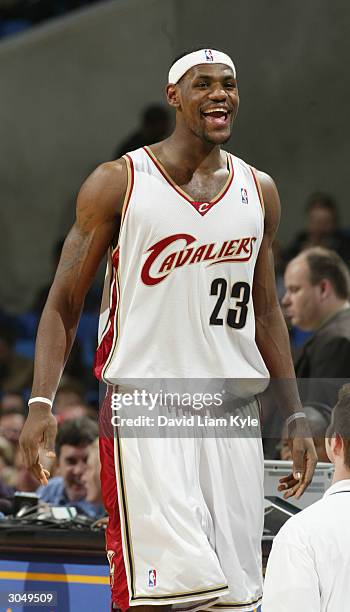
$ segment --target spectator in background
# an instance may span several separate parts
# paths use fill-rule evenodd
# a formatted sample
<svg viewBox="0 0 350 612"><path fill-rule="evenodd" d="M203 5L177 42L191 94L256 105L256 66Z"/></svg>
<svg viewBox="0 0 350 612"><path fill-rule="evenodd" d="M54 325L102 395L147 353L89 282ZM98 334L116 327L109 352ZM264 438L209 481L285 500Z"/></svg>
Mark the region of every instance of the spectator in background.
<svg viewBox="0 0 350 612"><path fill-rule="evenodd" d="M19 393L12 391L10 391L2 395L0 402L0 413L5 412L9 409L16 408L24 414L26 410L24 401L23 396Z"/></svg>
<svg viewBox="0 0 350 612"><path fill-rule="evenodd" d="M33 25L62 14L100 1L102 0L1 0L0 5L0 37L5 36L19 32Z"/></svg>
<svg viewBox="0 0 350 612"><path fill-rule="evenodd" d="M146 107L144 110L142 116L141 124L138 130L125 140L116 150L114 156L115 160L119 158L127 152L132 151L140 147L153 144L165 138L169 135L171 127L170 115L166 107L162 105L157 104Z"/></svg>
<svg viewBox="0 0 350 612"><path fill-rule="evenodd" d="M98 438L98 424L91 419L84 417L79 419L65 421L58 429L55 446L58 476L51 478L47 486L40 486L37 491L40 499L53 505L62 506L74 506L80 514L84 514L92 518L98 518L104 513L99 505L90 503L86 499L86 489L82 479L86 468L89 452L89 446Z"/></svg>
<svg viewBox="0 0 350 612"><path fill-rule="evenodd" d="M332 410L329 406L315 402L313 405L307 405L303 406L303 412L306 414L313 438L313 439L319 462L330 462L326 451L325 440L326 433L331 421ZM280 458L285 461L292 460L292 456L285 427L282 437L280 448Z"/></svg>
<svg viewBox="0 0 350 612"><path fill-rule="evenodd" d="M4 484L0 481L0 520L2 517L1 513L5 514L9 514L12 512L13 504L14 489Z"/></svg>
<svg viewBox="0 0 350 612"><path fill-rule="evenodd" d="M24 466L22 454L19 447L15 453L14 464L14 472L12 480L8 483L12 486L18 491L25 492L35 492L37 489L37 480L31 472ZM43 462L45 464L44 459Z"/></svg>
<svg viewBox="0 0 350 612"><path fill-rule="evenodd" d="M25 420L25 416L21 408L12 407L1 411L0 416L0 434L8 441L12 444L15 449L18 447L18 443L19 439Z"/></svg>
<svg viewBox="0 0 350 612"><path fill-rule="evenodd" d="M83 388L79 382L74 380L68 379L68 381L66 376L65 379L61 381L56 394L53 407L53 411L55 415L60 415L64 410L66 408L70 406L84 403L83 394Z"/></svg>
<svg viewBox="0 0 350 612"><path fill-rule="evenodd" d="M13 445L0 434L0 519L1 517L1 513L7 514L12 511L13 503L13 498L15 490L13 484L16 477L16 471L14 467L14 450Z"/></svg>
<svg viewBox="0 0 350 612"><path fill-rule="evenodd" d="M345 610L350 597L350 531L349 527L350 507L350 385L346 385L339 393L339 399L333 411L331 424L328 430L325 442L329 459L335 466L332 486L325 492L323 498L289 519L280 530L274 540L266 571L262 606L263 612L294 612L298 610L308 612L337 612Z"/></svg>
<svg viewBox="0 0 350 612"><path fill-rule="evenodd" d="M343 384L335 379L350 379L350 310L349 306L350 282L349 272L343 260L333 251L319 247L314 247L303 252L288 264L285 274L285 283L286 291L282 303L292 324L303 330L315 332L313 336L304 345L295 357L295 370L298 378L307 380L300 387L303 404L316 401L332 406L336 403L339 387Z"/></svg>
<svg viewBox="0 0 350 612"><path fill-rule="evenodd" d="M14 460L15 452L13 446L6 438L2 436L0 431L0 482L5 485L9 485L12 486L14 477L15 477Z"/></svg>
<svg viewBox="0 0 350 612"><path fill-rule="evenodd" d="M321 246L336 251L344 260L349 266L350 262L350 245L349 234L343 231L339 226L339 217L337 207L332 197L328 194L320 192L316 192L310 196L306 206L307 220L306 229L299 233L284 254L285 260L288 261L296 256L305 249L316 246Z"/></svg>
<svg viewBox="0 0 350 612"><path fill-rule="evenodd" d="M16 336L14 330L5 324L0 324L0 389L4 392L9 392L14 389L18 391L23 391L29 388L32 382L33 374L33 360L29 358L17 354L15 350L15 344Z"/></svg>
<svg viewBox="0 0 350 612"><path fill-rule="evenodd" d="M63 423L65 421L84 417L88 417L96 421L98 414L96 409L83 402L77 402L69 405L65 405L60 408L59 411L55 411L55 415L59 423Z"/></svg>
<svg viewBox="0 0 350 612"><path fill-rule="evenodd" d="M101 467L99 451L99 442L97 438L89 447L89 451L86 469L83 475L82 480L86 489L86 501L102 506L103 504L101 489L101 482L100 475Z"/></svg>

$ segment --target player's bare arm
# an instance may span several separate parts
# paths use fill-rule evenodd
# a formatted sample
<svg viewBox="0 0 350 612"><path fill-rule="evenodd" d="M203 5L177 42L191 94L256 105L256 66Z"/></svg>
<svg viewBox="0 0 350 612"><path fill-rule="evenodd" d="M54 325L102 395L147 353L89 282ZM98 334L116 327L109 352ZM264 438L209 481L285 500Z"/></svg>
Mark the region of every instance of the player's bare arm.
<svg viewBox="0 0 350 612"><path fill-rule="evenodd" d="M109 247L116 238L117 224L117 214L121 209L127 186L127 172L124 160L102 164L90 176L82 186L78 196L76 210L76 220L65 241L56 274L40 320L36 342L34 376L32 396L53 399L74 340L85 297L102 259ZM48 456L53 456L56 431L56 422L49 405L41 402L30 404L28 417L21 435L20 442L25 464L42 484L47 484L48 472L43 469L39 461L39 449L42 445Z"/></svg>
<svg viewBox="0 0 350 612"><path fill-rule="evenodd" d="M253 296L256 324L256 342L272 379L280 380L279 395L282 409L286 412L286 417L294 413L302 411L297 386L295 380L295 373L290 351L290 346L287 328L280 307L276 290L272 244L278 228L280 217L280 201L276 186L273 180L266 173L259 172L258 176L262 191L265 205L265 223L264 236L257 260L254 277ZM292 443L293 461L293 473L281 482L280 490L286 490L285 499L295 494L296 498L300 497L310 482L317 462L317 457L312 438L305 437L305 419L295 419L293 426L295 430ZM304 432L298 438L297 434L299 424ZM301 474L300 478L296 478L296 474Z"/></svg>

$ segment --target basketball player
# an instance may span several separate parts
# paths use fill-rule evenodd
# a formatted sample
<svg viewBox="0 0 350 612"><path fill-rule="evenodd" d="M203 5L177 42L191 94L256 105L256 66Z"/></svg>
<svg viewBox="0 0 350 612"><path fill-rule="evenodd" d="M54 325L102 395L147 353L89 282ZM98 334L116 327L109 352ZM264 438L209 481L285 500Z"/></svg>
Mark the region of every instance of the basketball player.
<svg viewBox="0 0 350 612"><path fill-rule="evenodd" d="M35 374L28 418L20 440L27 465L42 483L48 475L39 462L39 445L51 456L56 428L50 407L72 344L85 296L103 256L108 251L107 279L102 306L99 344L95 367L96 376L111 385L125 379L174 378L238 378L265 381L269 376L286 380L294 377L287 333L276 295L271 245L280 219L280 203L273 179L220 148L229 139L239 104L235 65L227 54L204 48L176 59L169 72L166 100L176 112L176 128L167 140L132 152L119 160L101 165L85 182L78 196L76 221L65 242L56 276L42 315L37 340ZM178 438L119 438L101 437L102 486L105 505L110 517L107 535L107 549L111 570L112 608L124 611L131 606L171 606L178 610L222 609L227 611L252 612L260 607L262 589L260 548L263 522L263 457L260 437L184 439ZM281 485L288 496L302 494L311 479L317 457L311 439L299 436L293 439L294 471ZM282 399L297 433L303 419L297 397L293 394ZM248 402L249 413L258 417L257 400ZM119 239L116 235L116 213L123 215Z"/></svg>

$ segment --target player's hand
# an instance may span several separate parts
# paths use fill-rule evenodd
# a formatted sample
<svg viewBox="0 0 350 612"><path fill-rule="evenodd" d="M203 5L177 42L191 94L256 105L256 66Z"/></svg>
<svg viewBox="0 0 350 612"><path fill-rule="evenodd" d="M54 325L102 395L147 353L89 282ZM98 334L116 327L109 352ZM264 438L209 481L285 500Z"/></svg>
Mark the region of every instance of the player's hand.
<svg viewBox="0 0 350 612"><path fill-rule="evenodd" d="M19 441L20 446L25 466L29 469L32 473L42 485L47 485L50 474L48 470L44 469L39 460L39 449L43 448L46 456L52 460L55 456L55 440L57 429L57 425L56 418L52 415L50 407L39 402L31 404L27 419L24 425Z"/></svg>
<svg viewBox="0 0 350 612"><path fill-rule="evenodd" d="M313 441L313 439L308 437L293 437L289 442L292 454L293 464L293 470L292 474L280 479L278 489L280 491L285 491L284 499L287 499L293 496L297 499L299 499L306 489L312 480L313 475L317 462L317 456Z"/></svg>

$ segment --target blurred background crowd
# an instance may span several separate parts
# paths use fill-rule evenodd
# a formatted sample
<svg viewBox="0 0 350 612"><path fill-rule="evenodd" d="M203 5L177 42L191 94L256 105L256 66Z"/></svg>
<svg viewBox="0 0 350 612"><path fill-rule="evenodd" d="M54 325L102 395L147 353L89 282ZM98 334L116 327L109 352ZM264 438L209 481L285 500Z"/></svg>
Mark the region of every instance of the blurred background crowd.
<svg viewBox="0 0 350 612"><path fill-rule="evenodd" d="M99 481L99 464L97 447L99 394L98 385L92 374L96 341L102 278L98 279L87 296L75 343L55 398L53 410L59 425L56 447L57 460L49 486L43 489L24 468L20 456L18 441L25 418L32 380L36 333L40 317L60 255L64 238L57 235L51 242L52 253L46 249L46 259L51 261L51 276L36 292L30 306L24 308L17 302L15 308L7 309L5 297L0 308L0 512L9 512L14 491L38 492L43 501L60 505L75 505L80 513L98 519L103 513ZM320 461L327 461L324 446L324 435L330 420L330 412L335 403L339 384L331 381L350 379L350 311L349 304L350 228L343 222L341 212L347 203L337 201L332 192L324 192L322 181L314 180L312 193L303 193L304 220L298 229L289 233L288 240L275 240L274 250L277 291L288 326L296 373L305 383L301 389L304 408L308 414ZM6 37L90 4L97 4L100 0L0 0L0 37ZM130 150L159 141L171 133L172 119L166 107L158 102L141 107L139 125L127 134L108 151L111 160ZM290 459L290 453L277 407L270 403L264 407L265 431L265 458ZM133 109L134 96L129 96L128 105ZM73 180L80 184L80 168ZM39 211L45 223L44 209L37 209L34 213ZM241 148L252 143L241 139ZM287 159L293 152L286 149L284 153ZM111 102L107 95L103 104ZM86 121L87 134L91 123ZM121 54L115 56L115 62L119 61ZM319 381L327 381L324 388ZM125 106L125 95L120 99ZM131 79L130 88L136 80Z"/></svg>
<svg viewBox="0 0 350 612"><path fill-rule="evenodd" d="M1 0L0 5L0 38L6 37L29 29L32 26L62 15L91 4L97 3L101 0Z"/></svg>

